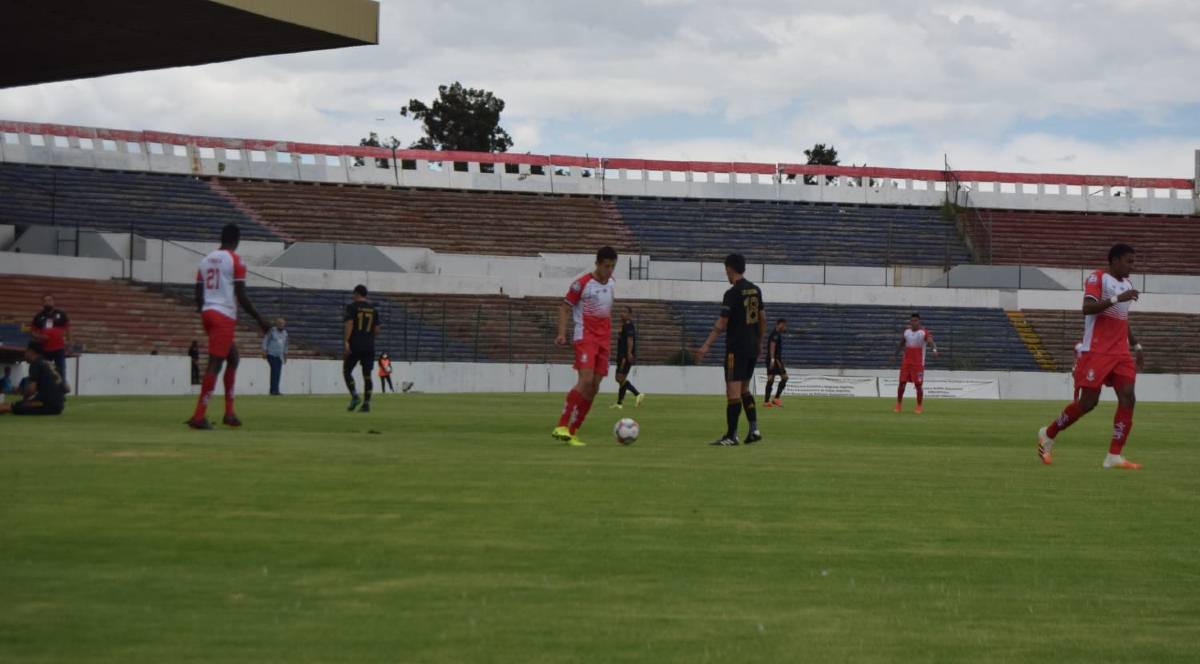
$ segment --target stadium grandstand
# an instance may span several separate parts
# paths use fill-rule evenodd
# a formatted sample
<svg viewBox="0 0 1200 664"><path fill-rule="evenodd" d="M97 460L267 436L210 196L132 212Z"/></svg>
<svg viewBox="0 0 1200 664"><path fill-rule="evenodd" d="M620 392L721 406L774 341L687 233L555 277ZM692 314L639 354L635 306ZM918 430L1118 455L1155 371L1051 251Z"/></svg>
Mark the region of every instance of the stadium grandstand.
<svg viewBox="0 0 1200 664"><path fill-rule="evenodd" d="M587 266L596 247L608 244L619 250L623 300L636 306L646 365L686 365L711 321L711 285L724 279L719 263L728 251L741 251L752 261L747 275L768 287L771 311L792 320L789 366L812 371L885 370L893 363L891 344L910 310L920 310L945 351L929 363L932 371L1062 372L1069 368L1075 319L1068 315L1083 277L1114 240L1138 245L1143 293L1160 295L1162 311L1143 311L1135 320L1149 339L1176 336L1194 322L1193 300L1200 292L1200 245L1194 180L595 158L554 155L445 152L320 145L2 121L0 147L0 249L8 259L1 279L7 311L29 311L37 303L26 265L57 265L55 290L70 294L62 305L86 312L91 302L110 302L79 339L88 353L126 353L138 348L179 355L199 332L189 310L192 265L226 222L241 225L254 298L268 316L285 316L303 356L336 357L340 352L340 309L353 282L370 282L386 318L384 345L402 362L566 364L571 356L553 343L558 291ZM1150 370L1184 372L1197 362L1187 355ZM721 230L735 223L746 231L730 245ZM156 311L157 328L136 325L143 311ZM1107 234L1088 233L1100 221ZM1023 301L1055 303L1025 308Z"/></svg>

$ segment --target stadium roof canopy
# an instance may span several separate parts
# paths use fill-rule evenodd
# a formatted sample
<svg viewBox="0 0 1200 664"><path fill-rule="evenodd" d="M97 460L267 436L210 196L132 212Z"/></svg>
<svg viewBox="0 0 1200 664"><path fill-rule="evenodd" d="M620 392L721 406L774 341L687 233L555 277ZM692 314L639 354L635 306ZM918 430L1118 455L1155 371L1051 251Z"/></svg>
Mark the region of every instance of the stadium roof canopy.
<svg viewBox="0 0 1200 664"><path fill-rule="evenodd" d="M379 4L373 0L11 0L4 3L4 37L0 41L0 88L169 67L205 64L250 57L373 44L378 43Z"/></svg>

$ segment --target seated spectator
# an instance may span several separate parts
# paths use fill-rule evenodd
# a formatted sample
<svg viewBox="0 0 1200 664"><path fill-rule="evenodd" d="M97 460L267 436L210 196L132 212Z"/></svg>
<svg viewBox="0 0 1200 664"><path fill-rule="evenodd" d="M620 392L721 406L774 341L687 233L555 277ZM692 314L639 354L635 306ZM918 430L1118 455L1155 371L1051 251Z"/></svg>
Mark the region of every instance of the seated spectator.
<svg viewBox="0 0 1200 664"><path fill-rule="evenodd" d="M22 400L14 403L0 403L0 414L11 413L17 415L57 415L62 413L65 400L65 385L52 363L45 359L41 345L36 342L30 342L24 355L29 365L28 378L22 382Z"/></svg>
<svg viewBox="0 0 1200 664"><path fill-rule="evenodd" d="M0 379L0 396L8 394L13 391L13 386L11 377L12 367L7 365L4 369L3 375Z"/></svg>

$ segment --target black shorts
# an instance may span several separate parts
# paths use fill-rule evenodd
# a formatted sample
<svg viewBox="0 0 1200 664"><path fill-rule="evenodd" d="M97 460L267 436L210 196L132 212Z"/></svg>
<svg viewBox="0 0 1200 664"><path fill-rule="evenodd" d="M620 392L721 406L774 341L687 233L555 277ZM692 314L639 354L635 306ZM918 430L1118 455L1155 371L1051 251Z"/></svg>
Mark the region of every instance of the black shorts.
<svg viewBox="0 0 1200 664"><path fill-rule="evenodd" d="M627 357L622 357L618 363L616 374L625 375L627 376L630 372L635 362L630 362Z"/></svg>
<svg viewBox="0 0 1200 664"><path fill-rule="evenodd" d="M353 345L349 354L345 356L343 364L344 371L352 371L356 364L361 364L364 372L369 373L373 371L375 356L374 348L355 348Z"/></svg>
<svg viewBox="0 0 1200 664"><path fill-rule="evenodd" d="M21 401L12 404L12 413L15 415L60 415L63 409L61 405L54 407L42 402L32 401Z"/></svg>
<svg viewBox="0 0 1200 664"><path fill-rule="evenodd" d="M725 359L725 378L726 382L742 381L747 381L751 379L753 375L758 356L757 354L741 353L733 353L727 352Z"/></svg>
<svg viewBox="0 0 1200 664"><path fill-rule="evenodd" d="M767 374L770 376L782 375L787 373L786 367L782 361L776 361L773 365L768 361Z"/></svg>

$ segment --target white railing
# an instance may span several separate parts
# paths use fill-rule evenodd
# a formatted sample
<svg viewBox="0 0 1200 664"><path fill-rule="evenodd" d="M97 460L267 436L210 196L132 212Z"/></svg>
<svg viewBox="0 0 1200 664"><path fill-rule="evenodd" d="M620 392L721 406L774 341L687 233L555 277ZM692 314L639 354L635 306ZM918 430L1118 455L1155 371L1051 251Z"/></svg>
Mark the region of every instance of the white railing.
<svg viewBox="0 0 1200 664"><path fill-rule="evenodd" d="M133 131L46 124L0 121L0 160L5 162L257 179L576 194L772 200L928 206L960 198L946 188L967 187L972 205L982 208L1173 214L1197 214L1200 179L959 171L729 162L703 162L504 153L450 152L311 144L282 141L195 136L151 131ZM1200 150L1196 166L1200 175Z"/></svg>

